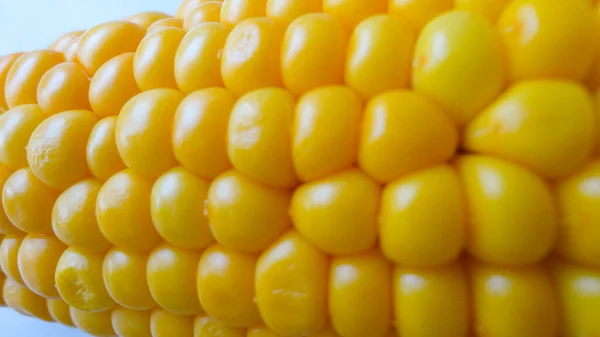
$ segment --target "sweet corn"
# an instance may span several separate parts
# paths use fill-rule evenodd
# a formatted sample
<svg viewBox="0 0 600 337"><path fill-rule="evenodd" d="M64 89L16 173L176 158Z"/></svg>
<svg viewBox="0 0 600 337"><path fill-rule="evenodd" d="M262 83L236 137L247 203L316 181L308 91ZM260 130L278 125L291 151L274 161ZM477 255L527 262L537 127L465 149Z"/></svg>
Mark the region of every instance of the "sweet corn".
<svg viewBox="0 0 600 337"><path fill-rule="evenodd" d="M600 6L592 0L184 0L174 17L160 12L144 12L83 31L67 32L46 49L0 57L0 303L26 315L75 326L96 337L583 337L600 336L600 42L596 29Z"/></svg>

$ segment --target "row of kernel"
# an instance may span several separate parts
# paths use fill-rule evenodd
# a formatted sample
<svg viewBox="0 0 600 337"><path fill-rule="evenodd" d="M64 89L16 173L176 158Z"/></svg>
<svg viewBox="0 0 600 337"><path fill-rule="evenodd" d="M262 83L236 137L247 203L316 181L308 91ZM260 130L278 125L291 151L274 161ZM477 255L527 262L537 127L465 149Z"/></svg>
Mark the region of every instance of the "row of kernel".
<svg viewBox="0 0 600 337"><path fill-rule="evenodd" d="M196 325L216 324L213 329L243 333L236 326L246 327L255 324L248 321L246 306L257 306L262 318L269 327L284 336L305 335L320 331L325 325L328 315L336 331L343 337L364 336L366 332L374 336L383 336L390 327L391 315L394 315L399 335L408 336L439 333L443 331L449 336L465 336L471 323L477 332L500 336L506 334L513 336L555 336L559 328L559 314L568 322L561 327L566 335L598 330L593 319L585 319L581 314L600 305L600 294L595 287L579 287L580 282L600 282L598 271L563 263L552 266L557 284L556 291L547 270L541 266L513 267L497 267L476 263L469 267L470 289L461 268L455 265L437 268L417 268L397 267L393 269L377 254L334 258L329 266L323 255L298 234L290 232L258 259L256 270L256 303L250 298L236 296L228 300L228 310L223 310L225 305L218 294L239 294L243 288L237 283L246 281L245 272L235 260L227 260L232 264L223 264L219 259L231 259L232 255L212 256L225 253L222 248L212 248L202 257L198 273L199 285L214 276L209 288L199 288L201 303L209 303L203 308L213 318L197 318L203 322ZM45 300L10 279L4 284L4 298L8 305L27 314L50 320ZM148 311L133 311L129 309L116 309L112 314L112 325L117 330L119 316L139 316L140 330L150 321ZM110 311L96 314L74 309L70 310L75 324L79 325L76 317L104 318L108 330L111 315ZM279 298L280 294L293 293L302 289L304 297L286 296ZM285 268L286 262L293 262L297 267L292 271ZM471 305L474 315L470 324L468 311ZM66 306L61 302L51 302L52 306ZM217 263L223 269L217 270L210 263ZM436 320L435 325L421 323ZM524 306L514 307L510 303L519 303ZM424 308L415 304L428 303ZM530 317L523 322L520 317ZM243 315L235 318L235 313ZM218 324L216 320L228 325Z"/></svg>

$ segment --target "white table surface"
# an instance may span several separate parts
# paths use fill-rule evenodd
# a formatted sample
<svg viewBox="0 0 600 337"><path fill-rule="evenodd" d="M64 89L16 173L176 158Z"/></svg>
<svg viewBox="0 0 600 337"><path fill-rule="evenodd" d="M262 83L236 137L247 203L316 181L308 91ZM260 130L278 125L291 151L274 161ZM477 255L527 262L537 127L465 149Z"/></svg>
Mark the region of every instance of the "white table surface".
<svg viewBox="0 0 600 337"><path fill-rule="evenodd" d="M103 22L123 18L142 11L156 10L174 14L181 0L0 0L0 55L22 51L28 51L45 48L61 35L70 31L89 28ZM57 323L49 323L20 315L8 308L0 308L0 337L82 337L89 336L76 329L69 328Z"/></svg>

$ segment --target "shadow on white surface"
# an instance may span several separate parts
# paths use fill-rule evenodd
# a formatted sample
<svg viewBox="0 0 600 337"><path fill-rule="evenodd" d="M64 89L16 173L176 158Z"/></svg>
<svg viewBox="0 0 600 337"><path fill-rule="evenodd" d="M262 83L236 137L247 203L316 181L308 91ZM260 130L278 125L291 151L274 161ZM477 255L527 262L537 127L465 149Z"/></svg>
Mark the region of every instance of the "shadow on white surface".
<svg viewBox="0 0 600 337"><path fill-rule="evenodd" d="M36 318L28 317L20 314L9 308L0 308L0 337L85 337L90 337L90 335L84 333L78 329L65 326L59 323L50 323L42 321Z"/></svg>

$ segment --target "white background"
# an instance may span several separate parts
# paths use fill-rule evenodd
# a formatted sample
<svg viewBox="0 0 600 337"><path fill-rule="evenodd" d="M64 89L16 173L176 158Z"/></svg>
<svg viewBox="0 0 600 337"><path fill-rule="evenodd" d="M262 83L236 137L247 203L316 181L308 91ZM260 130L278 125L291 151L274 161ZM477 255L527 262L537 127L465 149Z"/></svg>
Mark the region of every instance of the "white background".
<svg viewBox="0 0 600 337"><path fill-rule="evenodd" d="M45 48L61 35L70 31L89 28L102 22L124 18L142 11L157 10L173 15L181 0L0 0L0 55L22 51L28 51ZM0 308L0 337L83 337L87 335L75 329L65 327L56 323L49 323L19 315L10 309Z"/></svg>

